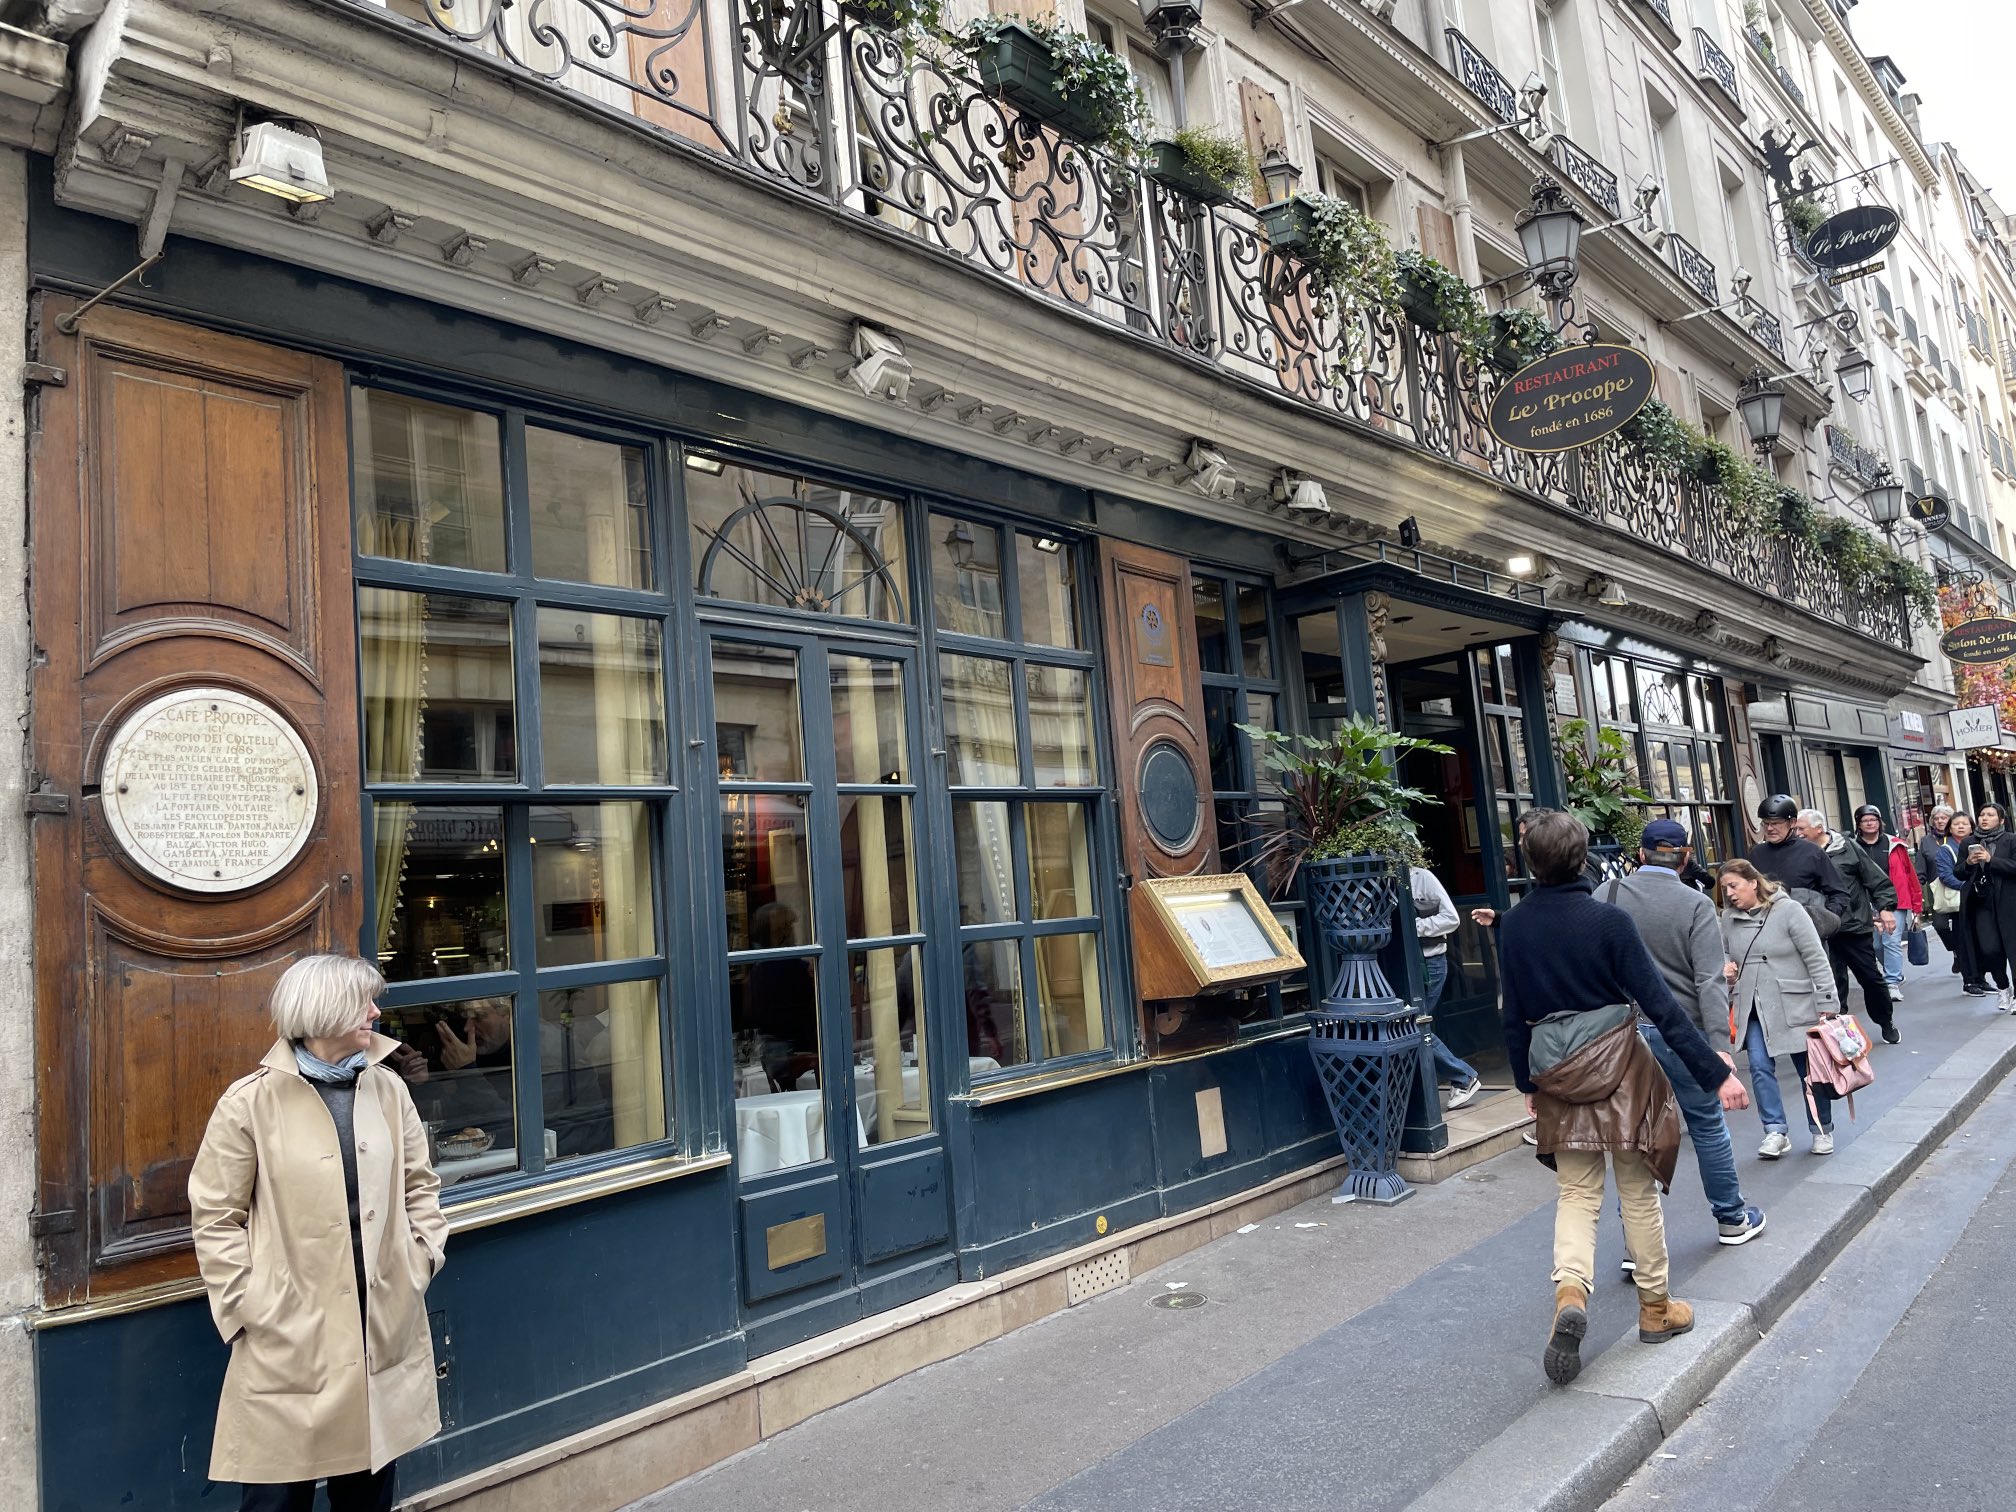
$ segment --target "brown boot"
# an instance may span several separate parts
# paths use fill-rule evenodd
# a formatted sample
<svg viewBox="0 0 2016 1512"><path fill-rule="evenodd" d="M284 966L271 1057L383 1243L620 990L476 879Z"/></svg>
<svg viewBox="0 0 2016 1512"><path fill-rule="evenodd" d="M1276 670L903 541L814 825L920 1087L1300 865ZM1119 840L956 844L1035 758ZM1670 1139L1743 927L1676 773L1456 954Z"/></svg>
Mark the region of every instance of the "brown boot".
<svg viewBox="0 0 2016 1512"><path fill-rule="evenodd" d="M1549 1380L1558 1385L1567 1385L1579 1375L1581 1364L1579 1350L1588 1326L1586 1309L1587 1293L1577 1281L1558 1282L1556 1289L1556 1304L1551 1334L1543 1356L1543 1367Z"/></svg>
<svg viewBox="0 0 2016 1512"><path fill-rule="evenodd" d="M1690 1304L1668 1297L1648 1297L1641 1293L1639 1328L1641 1342L1658 1343L1692 1330L1694 1320Z"/></svg>

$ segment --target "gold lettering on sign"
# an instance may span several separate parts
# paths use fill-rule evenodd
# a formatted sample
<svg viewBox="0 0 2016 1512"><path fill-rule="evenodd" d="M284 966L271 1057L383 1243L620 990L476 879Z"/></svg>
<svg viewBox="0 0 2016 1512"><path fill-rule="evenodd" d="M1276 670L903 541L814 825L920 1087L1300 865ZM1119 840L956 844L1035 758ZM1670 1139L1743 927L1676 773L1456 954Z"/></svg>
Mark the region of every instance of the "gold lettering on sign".
<svg viewBox="0 0 2016 1512"><path fill-rule="evenodd" d="M278 710L241 692L220 688L183 689L150 701L125 720L108 745L100 781L104 817L122 849L149 876L191 891L217 893L245 890L273 878L298 855L311 836L320 799L313 763L298 733Z"/></svg>
<svg viewBox="0 0 2016 1512"><path fill-rule="evenodd" d="M774 1271L789 1265L821 1256L828 1252L824 1214L815 1214L768 1227L765 1232L767 1268Z"/></svg>

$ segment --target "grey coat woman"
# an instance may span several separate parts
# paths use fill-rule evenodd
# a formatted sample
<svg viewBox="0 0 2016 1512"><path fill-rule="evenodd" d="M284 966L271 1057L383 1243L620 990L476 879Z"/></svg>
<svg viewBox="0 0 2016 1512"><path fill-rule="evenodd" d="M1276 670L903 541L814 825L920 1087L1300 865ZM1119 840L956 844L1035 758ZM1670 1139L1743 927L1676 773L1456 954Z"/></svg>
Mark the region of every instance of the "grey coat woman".
<svg viewBox="0 0 2016 1512"><path fill-rule="evenodd" d="M1750 1064L1753 1098L1765 1131L1759 1158L1780 1159L1791 1147L1783 1096L1778 1083L1777 1057L1789 1056L1806 1102L1806 1030L1840 1009L1838 991L1826 951L1804 906L1769 882L1748 861L1736 860L1723 865L1717 885L1725 945L1735 975L1731 987L1733 1045L1743 1047ZM1815 1155L1833 1153L1831 1098L1825 1087L1811 1088L1806 1115Z"/></svg>

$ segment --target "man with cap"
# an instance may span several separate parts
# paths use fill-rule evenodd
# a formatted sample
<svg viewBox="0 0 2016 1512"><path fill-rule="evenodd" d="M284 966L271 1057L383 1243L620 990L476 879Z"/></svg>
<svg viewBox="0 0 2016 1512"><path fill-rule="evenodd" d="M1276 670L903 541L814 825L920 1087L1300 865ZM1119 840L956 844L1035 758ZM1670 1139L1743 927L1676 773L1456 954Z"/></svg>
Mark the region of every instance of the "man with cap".
<svg viewBox="0 0 2016 1512"><path fill-rule="evenodd" d="M1682 880L1693 852L1687 830L1676 820L1661 818L1649 822L1641 834L1636 872L1598 887L1595 896L1628 912L1677 1002L1713 1045L1728 1041L1725 940L1710 898ZM1717 1222L1719 1243L1740 1246L1764 1230L1763 1210L1746 1202L1740 1188L1729 1130L1719 1097L1703 1090L1655 1025L1641 1015L1637 1029L1670 1081L1695 1153L1705 1194ZM1729 1053L1718 1051L1725 1063L1734 1066ZM1636 1267L1626 1258L1626 1275Z"/></svg>

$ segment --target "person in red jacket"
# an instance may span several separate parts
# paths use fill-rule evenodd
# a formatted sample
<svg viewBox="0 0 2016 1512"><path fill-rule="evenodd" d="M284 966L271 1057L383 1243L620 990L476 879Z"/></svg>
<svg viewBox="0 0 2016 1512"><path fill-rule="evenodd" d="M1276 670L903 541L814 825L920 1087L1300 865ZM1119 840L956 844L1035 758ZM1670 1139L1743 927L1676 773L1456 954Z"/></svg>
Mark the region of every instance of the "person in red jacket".
<svg viewBox="0 0 2016 1512"><path fill-rule="evenodd" d="M1897 903L1892 927L1885 931L1878 922L1876 937L1886 982L1892 1002L1903 1000L1904 939L1922 918L1924 899L1911 845L1899 836L1888 832L1883 812L1874 805L1865 805L1855 811L1855 839L1889 875L1896 889Z"/></svg>

